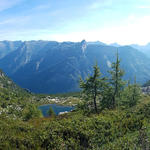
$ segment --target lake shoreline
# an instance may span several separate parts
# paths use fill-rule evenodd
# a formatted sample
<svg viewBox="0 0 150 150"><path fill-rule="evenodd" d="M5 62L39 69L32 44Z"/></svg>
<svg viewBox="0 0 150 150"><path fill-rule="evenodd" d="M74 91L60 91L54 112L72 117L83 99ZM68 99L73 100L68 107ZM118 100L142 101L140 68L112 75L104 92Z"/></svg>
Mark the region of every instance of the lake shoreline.
<svg viewBox="0 0 150 150"><path fill-rule="evenodd" d="M62 114L70 112L73 110L74 110L75 107L71 106L64 106L56 104L44 104L46 105L42 105L38 107L39 111L40 109L44 117L48 117L48 112L50 108L51 107L57 116L58 115L61 113Z"/></svg>

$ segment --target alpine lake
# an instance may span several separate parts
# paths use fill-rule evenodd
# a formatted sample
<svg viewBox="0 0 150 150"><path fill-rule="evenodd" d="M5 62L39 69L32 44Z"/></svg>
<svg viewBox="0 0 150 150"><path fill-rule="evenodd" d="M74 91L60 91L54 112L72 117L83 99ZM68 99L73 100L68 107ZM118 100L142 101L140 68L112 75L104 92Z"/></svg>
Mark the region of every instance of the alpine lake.
<svg viewBox="0 0 150 150"><path fill-rule="evenodd" d="M48 117L48 112L50 108L51 107L57 116L58 115L64 113L65 113L69 112L75 109L74 108L73 106L63 106L55 104L45 104L47 105L42 105L37 108L40 109L44 117Z"/></svg>

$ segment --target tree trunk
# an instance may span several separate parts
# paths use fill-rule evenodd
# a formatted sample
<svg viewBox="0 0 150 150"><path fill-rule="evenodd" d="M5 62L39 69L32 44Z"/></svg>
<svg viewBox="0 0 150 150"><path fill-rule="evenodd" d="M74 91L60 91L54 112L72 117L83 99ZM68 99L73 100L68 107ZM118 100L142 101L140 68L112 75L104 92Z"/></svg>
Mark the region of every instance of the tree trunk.
<svg viewBox="0 0 150 150"><path fill-rule="evenodd" d="M98 112L97 109L96 99L97 95L97 87L95 83L94 88L94 102L95 112L97 113Z"/></svg>
<svg viewBox="0 0 150 150"><path fill-rule="evenodd" d="M96 114L98 111L97 110L96 97L95 95L94 97L94 104Z"/></svg>
<svg viewBox="0 0 150 150"><path fill-rule="evenodd" d="M115 108L115 93L112 99L112 103L114 109Z"/></svg>

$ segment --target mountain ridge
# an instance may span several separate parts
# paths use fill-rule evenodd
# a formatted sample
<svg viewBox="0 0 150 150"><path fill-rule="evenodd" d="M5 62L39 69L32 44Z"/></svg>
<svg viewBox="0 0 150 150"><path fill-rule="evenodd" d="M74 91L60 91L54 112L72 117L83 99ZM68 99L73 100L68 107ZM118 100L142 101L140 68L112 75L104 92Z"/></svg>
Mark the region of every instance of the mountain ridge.
<svg viewBox="0 0 150 150"><path fill-rule="evenodd" d="M143 53L135 49L130 46L122 46L117 48L113 46L105 45L101 44L98 42L90 44L84 40L80 42L67 42L45 41L26 41L22 43L21 47L11 52L1 59L0 60L0 66L9 77L13 79L16 83L22 87L30 90L37 93L56 93L73 92L79 90L78 84L79 76L85 78L87 75L92 73L92 67L95 63L97 61L102 73L108 77L108 70L110 70L111 64L115 59L116 53L118 48L119 55L121 59L121 67L126 71L125 79L129 79L133 80L134 76L137 75L137 81L142 84L150 78L150 59L146 57Z"/></svg>

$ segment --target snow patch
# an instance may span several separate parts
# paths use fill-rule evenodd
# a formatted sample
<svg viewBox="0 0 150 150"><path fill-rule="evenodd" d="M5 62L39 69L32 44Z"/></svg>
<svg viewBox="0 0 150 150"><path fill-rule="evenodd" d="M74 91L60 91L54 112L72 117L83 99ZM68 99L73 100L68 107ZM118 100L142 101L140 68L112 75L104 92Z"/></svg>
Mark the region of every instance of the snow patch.
<svg viewBox="0 0 150 150"><path fill-rule="evenodd" d="M108 59L107 61L107 65L110 69L111 67L111 63Z"/></svg>
<svg viewBox="0 0 150 150"><path fill-rule="evenodd" d="M38 70L40 65L43 60L43 58L41 58L41 60L37 62L36 63L36 70Z"/></svg>

